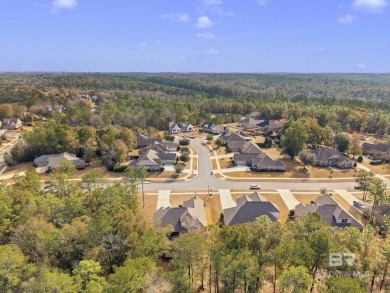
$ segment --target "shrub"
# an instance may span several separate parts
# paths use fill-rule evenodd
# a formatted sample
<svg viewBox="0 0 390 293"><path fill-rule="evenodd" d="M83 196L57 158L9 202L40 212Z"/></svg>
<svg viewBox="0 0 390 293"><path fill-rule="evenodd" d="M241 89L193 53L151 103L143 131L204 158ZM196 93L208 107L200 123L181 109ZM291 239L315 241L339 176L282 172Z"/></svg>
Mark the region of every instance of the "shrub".
<svg viewBox="0 0 390 293"><path fill-rule="evenodd" d="M115 165L113 168L113 171L116 172L124 172L127 167L126 165L118 165L120 166Z"/></svg>
<svg viewBox="0 0 390 293"><path fill-rule="evenodd" d="M190 144L190 140L188 139L182 139L179 141L179 145L184 146L186 146Z"/></svg>
<svg viewBox="0 0 390 293"><path fill-rule="evenodd" d="M222 138L218 138L216 141L216 143L218 146L222 146L223 145L223 141Z"/></svg>
<svg viewBox="0 0 390 293"><path fill-rule="evenodd" d="M372 160L370 163L370 165L379 165L383 164L384 161L382 160Z"/></svg>
<svg viewBox="0 0 390 293"><path fill-rule="evenodd" d="M189 147L183 146L185 147L181 147L180 152L183 153L190 153L190 151Z"/></svg>
<svg viewBox="0 0 390 293"><path fill-rule="evenodd" d="M161 167L160 170L160 172L164 172L165 168L163 167Z"/></svg>
<svg viewBox="0 0 390 293"><path fill-rule="evenodd" d="M359 155L361 156L358 156L357 161L358 162L360 163L363 162L363 156Z"/></svg>
<svg viewBox="0 0 390 293"><path fill-rule="evenodd" d="M184 162L188 162L190 159L189 155L187 154L189 153L184 153L180 156L180 160Z"/></svg>

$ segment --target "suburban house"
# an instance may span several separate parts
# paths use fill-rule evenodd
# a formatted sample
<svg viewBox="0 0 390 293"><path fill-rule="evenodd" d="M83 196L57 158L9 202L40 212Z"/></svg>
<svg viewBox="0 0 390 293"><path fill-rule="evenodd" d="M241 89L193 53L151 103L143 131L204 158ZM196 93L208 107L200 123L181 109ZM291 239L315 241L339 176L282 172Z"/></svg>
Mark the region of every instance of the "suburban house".
<svg viewBox="0 0 390 293"><path fill-rule="evenodd" d="M236 200L236 206L229 208L223 210L223 223L226 225L234 225L246 223L250 222L254 222L257 218L264 215L269 217L273 221L278 221L280 213L278 207L274 204L268 201L263 197L256 192L255 192L250 195L241 197Z"/></svg>
<svg viewBox="0 0 390 293"><path fill-rule="evenodd" d="M371 156L375 159L386 160L390 160L390 145L388 144L381 143L375 144L364 142L362 145L364 155L369 155Z"/></svg>
<svg viewBox="0 0 390 293"><path fill-rule="evenodd" d="M322 148L318 148L309 150L316 155L316 165L321 167L326 166L330 166L337 167L341 169L348 169L353 167L354 161L347 157L343 155L338 151L334 149L328 147L324 147Z"/></svg>
<svg viewBox="0 0 390 293"><path fill-rule="evenodd" d="M17 129L23 126L23 125L22 121L18 118L11 118L7 119L3 119L2 122L1 127L2 125L2 129L10 130Z"/></svg>
<svg viewBox="0 0 390 293"><path fill-rule="evenodd" d="M247 166L251 167L253 171L278 171L282 172L286 170L286 166L282 161L274 160L266 154L255 144L249 141L246 141L241 145L239 150L239 154L233 154L233 160L236 166Z"/></svg>
<svg viewBox="0 0 390 293"><path fill-rule="evenodd" d="M136 148L143 148L148 146L154 143L155 142L162 142L162 138L160 137L155 137L151 138L143 134L137 134L137 139Z"/></svg>
<svg viewBox="0 0 390 293"><path fill-rule="evenodd" d="M256 120L251 117L248 117L238 122L237 125L239 127L241 127L245 129L251 129L259 127L259 123L260 124L264 122L264 120Z"/></svg>
<svg viewBox="0 0 390 293"><path fill-rule="evenodd" d="M327 194L316 199L315 204L303 204L301 203L295 207L295 217L305 216L311 213L319 213L324 220L330 225L336 227L355 227L359 229L363 229L363 225L356 220L350 213L345 210L333 199L331 195Z"/></svg>
<svg viewBox="0 0 390 293"><path fill-rule="evenodd" d="M177 151L179 146L177 143L168 141L158 142L159 141L154 141L148 146L147 147L140 150L139 151L140 154L144 152L149 149L152 149L159 152L175 152Z"/></svg>
<svg viewBox="0 0 390 293"><path fill-rule="evenodd" d="M177 123L173 122L169 122L169 130L170 134L180 133L181 132L192 132L193 130L193 125L187 122L181 122Z"/></svg>
<svg viewBox="0 0 390 293"><path fill-rule="evenodd" d="M207 222L206 215L204 207L204 202L197 196L189 200L184 201L182 206L176 207L161 207L153 214L152 221L153 224L158 223L162 227L173 226L173 231L171 237L177 236L181 233L187 232L189 231L200 230L207 226Z"/></svg>
<svg viewBox="0 0 390 293"><path fill-rule="evenodd" d="M227 147L230 152L239 152L241 148L247 141L252 139L251 137L243 136L235 132L230 131L221 135L221 140L222 138L223 142Z"/></svg>
<svg viewBox="0 0 390 293"><path fill-rule="evenodd" d="M171 164L173 165L176 161L176 153L170 152L157 151L148 147L145 151L143 149L138 159L134 161L130 162L129 166L137 167L141 165L145 166L149 171L159 171L164 165Z"/></svg>
<svg viewBox="0 0 390 293"><path fill-rule="evenodd" d="M212 134L221 134L227 130L227 127L221 124L215 124L211 122L207 122L203 124L200 129L201 131Z"/></svg>
<svg viewBox="0 0 390 293"><path fill-rule="evenodd" d="M34 159L34 164L36 168L37 173L44 173L51 170L58 168L61 164L60 165L61 161L67 161L72 163L75 165L76 169L80 170L85 168L85 161L78 158L76 155L65 152L61 154L44 155Z"/></svg>

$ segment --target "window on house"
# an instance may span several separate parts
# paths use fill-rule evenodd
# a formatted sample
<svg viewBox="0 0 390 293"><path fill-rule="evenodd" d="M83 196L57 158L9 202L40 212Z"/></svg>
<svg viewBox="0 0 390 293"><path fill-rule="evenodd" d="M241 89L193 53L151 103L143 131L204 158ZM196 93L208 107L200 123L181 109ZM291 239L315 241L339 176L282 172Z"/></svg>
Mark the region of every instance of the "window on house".
<svg viewBox="0 0 390 293"><path fill-rule="evenodd" d="M342 219L341 222L343 223L347 223L347 219Z"/></svg>

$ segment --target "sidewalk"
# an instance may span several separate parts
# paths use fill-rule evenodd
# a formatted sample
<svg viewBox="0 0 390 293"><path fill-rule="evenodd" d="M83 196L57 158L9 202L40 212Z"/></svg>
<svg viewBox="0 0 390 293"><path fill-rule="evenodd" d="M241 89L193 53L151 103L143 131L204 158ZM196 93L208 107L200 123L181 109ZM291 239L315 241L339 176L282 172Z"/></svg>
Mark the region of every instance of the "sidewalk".
<svg viewBox="0 0 390 293"><path fill-rule="evenodd" d="M369 168L359 163L357 164L357 168L358 168L362 169L368 172L372 172L373 171ZM383 181L387 181L388 179L381 175L376 173L377 172L374 172L375 176L376 177L382 179Z"/></svg>
<svg viewBox="0 0 390 293"><path fill-rule="evenodd" d="M351 205L353 205L353 201L361 201L353 195L353 194L348 191L344 190L333 190L334 192L338 194Z"/></svg>

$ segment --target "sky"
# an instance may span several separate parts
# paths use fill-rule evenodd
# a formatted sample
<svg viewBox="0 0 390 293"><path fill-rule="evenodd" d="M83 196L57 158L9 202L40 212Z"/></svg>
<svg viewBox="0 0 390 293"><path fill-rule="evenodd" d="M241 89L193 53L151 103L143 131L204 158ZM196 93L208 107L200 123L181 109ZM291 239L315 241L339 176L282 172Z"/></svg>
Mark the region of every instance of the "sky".
<svg viewBox="0 0 390 293"><path fill-rule="evenodd" d="M0 72L10 71L101 72L309 72L370 72L377 73L390 72L390 0L109 0L1 0L0 5Z"/></svg>

